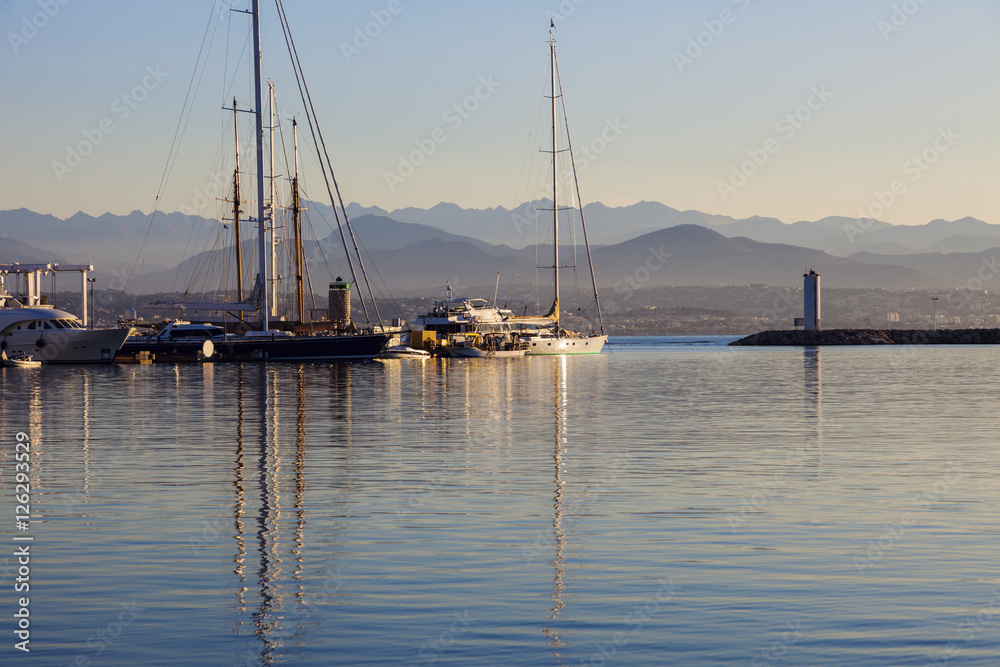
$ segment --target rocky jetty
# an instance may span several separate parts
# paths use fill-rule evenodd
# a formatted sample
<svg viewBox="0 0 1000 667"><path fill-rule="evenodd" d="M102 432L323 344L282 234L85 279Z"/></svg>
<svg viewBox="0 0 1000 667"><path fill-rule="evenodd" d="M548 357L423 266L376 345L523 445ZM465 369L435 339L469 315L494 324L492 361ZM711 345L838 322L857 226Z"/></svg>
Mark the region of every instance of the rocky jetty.
<svg viewBox="0 0 1000 667"><path fill-rule="evenodd" d="M837 329L817 331L793 330L760 332L730 343L736 346L812 346L835 345L893 345L956 344L960 345L977 344L1000 344L1000 329L956 329L924 330Z"/></svg>

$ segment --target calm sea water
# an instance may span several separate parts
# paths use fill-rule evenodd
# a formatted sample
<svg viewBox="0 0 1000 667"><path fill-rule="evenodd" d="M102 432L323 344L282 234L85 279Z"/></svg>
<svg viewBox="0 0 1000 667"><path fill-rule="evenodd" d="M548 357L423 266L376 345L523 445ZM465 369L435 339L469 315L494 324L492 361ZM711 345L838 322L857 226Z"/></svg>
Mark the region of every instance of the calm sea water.
<svg viewBox="0 0 1000 667"><path fill-rule="evenodd" d="M424 665L433 664L536 665L996 665L1000 659L1000 444L1000 402L991 387L1000 370L1000 352L991 347L727 348L728 337L613 339L610 353L594 357L407 361L334 364L63 367L0 370L0 541L4 576L2 664L59 665ZM14 650L12 560L14 528L14 439L20 430L31 440L31 654Z"/></svg>

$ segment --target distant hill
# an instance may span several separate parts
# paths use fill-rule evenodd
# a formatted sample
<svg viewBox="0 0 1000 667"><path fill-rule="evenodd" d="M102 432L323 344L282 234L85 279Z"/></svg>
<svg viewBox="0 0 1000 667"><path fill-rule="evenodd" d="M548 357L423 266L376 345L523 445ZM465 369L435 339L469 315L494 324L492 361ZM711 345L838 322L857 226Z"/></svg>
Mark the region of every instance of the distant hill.
<svg viewBox="0 0 1000 667"><path fill-rule="evenodd" d="M10 237L5 234L0 233L0 263L48 263L52 262L67 263L65 259L60 256L43 249L37 248L22 241Z"/></svg>
<svg viewBox="0 0 1000 667"><path fill-rule="evenodd" d="M950 287L956 288L987 289L995 290L1000 278L1000 243L998 246L977 252L967 253L925 253L905 255L885 255L863 252L851 255L850 259L874 265L882 265L893 264L897 266L930 272L939 277Z"/></svg>
<svg viewBox="0 0 1000 667"><path fill-rule="evenodd" d="M682 225L646 234L622 243L595 249L593 253L599 285L612 290L620 287L745 285L754 283L799 286L803 272L812 268L823 274L826 284L847 287L873 286L923 288L943 286L946 282L922 268L841 258L813 249L783 244L762 243L744 238L727 238L713 230L694 225ZM531 284L535 278L536 257L534 248L518 251L451 234L423 225L412 225L369 214L355 219L356 234L366 249L365 260L370 276L399 294L440 290L444 283L477 286L493 285L502 270L501 284ZM193 257L173 270L146 275L136 282L143 292L182 290L193 271L210 278L204 267L223 265L232 252L232 247ZM308 242L304 248L316 291L323 292L324 283L334 276L350 276L338 235L331 235L318 242ZM583 249L577 249L578 274L575 281L567 271L566 282L585 285L589 282ZM550 264L551 246L538 248L541 267ZM561 248L561 262L571 263L574 250L568 246ZM548 268L539 271L543 285L549 285Z"/></svg>
<svg viewBox="0 0 1000 667"><path fill-rule="evenodd" d="M348 206L348 215L357 216L368 214L390 218L403 222L433 226L452 233L468 235L493 244L521 245L525 239L534 240L534 224L537 219L546 231L550 225L551 212L543 210L551 207L551 199L522 204L514 209L499 207L488 209L463 209L454 204L442 203L428 209L408 208L389 211L376 207L362 207L356 204ZM683 224L694 224L711 227L732 223L734 218L691 211L680 211L656 202L643 202L623 207L609 207L597 201L583 207L592 243L598 245L618 243L648 232ZM522 224L519 233L516 227L518 221L530 221L530 224ZM531 235L522 234L528 229L532 230Z"/></svg>
<svg viewBox="0 0 1000 667"><path fill-rule="evenodd" d="M146 238L146 255L149 261L160 266L172 266L183 260L185 251L197 237L220 224L215 221L179 213L157 214L153 225L148 225L148 215L138 210L124 216L110 214L94 217L81 212L64 220L45 214L40 214L23 209L0 211L0 233L65 257L72 263L90 263L109 271L111 263L124 266L137 253Z"/></svg>
<svg viewBox="0 0 1000 667"><path fill-rule="evenodd" d="M841 257L864 251L896 255L932 252L975 252L1000 244L1000 226L967 217L955 221L935 220L923 225L906 226L834 216L815 221L800 221L789 224L774 218L756 216L740 220L696 211L681 211L657 202L640 202L629 206L611 207L595 201L584 208L592 246L614 245L657 230L689 224L710 228L729 238L742 237L765 243L779 243L820 250ZM158 213L152 220L139 210L123 216L107 214L96 217L79 213L65 220L23 209L0 211L0 234L65 257L72 262L91 262L109 271L125 268L133 258L144 257L147 271L176 265L219 232L219 220L175 213ZM551 202L543 200L514 208L466 209L444 202L427 209L407 208L388 212L380 208L348 204L348 212L363 237L365 216L412 225L419 228L384 227L381 238L364 241L377 248L396 249L421 239L458 237L488 246L503 245L515 248L535 244L536 220L541 226L539 238L547 238ZM336 228L330 205L307 201L307 216L320 239Z"/></svg>
<svg viewBox="0 0 1000 667"><path fill-rule="evenodd" d="M647 234L618 245L599 249L593 253L600 284L616 286L619 293L633 283L643 286L742 285L757 283L773 285L800 285L803 272L812 269L823 275L824 284L845 287L877 286L923 288L941 286L941 278L916 268L870 263L836 257L818 250L782 244L763 243L744 238L728 238L716 231L692 225L684 225Z"/></svg>
<svg viewBox="0 0 1000 667"><path fill-rule="evenodd" d="M383 216L367 214L352 219L351 224L363 246L371 249L388 250L397 250L413 244L433 239L468 243L492 254L511 249L501 246L496 246L469 236L450 233L434 226L402 222ZM339 232L334 231L320 241L323 245L335 245L338 249L342 247Z"/></svg>
<svg viewBox="0 0 1000 667"><path fill-rule="evenodd" d="M973 251L993 247L1000 239L1000 226L968 217L953 221L935 220L922 225L895 225L873 220L858 221L850 218L830 217L814 222L802 221L790 224L767 218L747 219L716 227L717 231L728 237L743 236L762 242L786 243L824 250L831 254L846 257L858 252L866 251L889 255L901 255L933 251Z"/></svg>
<svg viewBox="0 0 1000 667"><path fill-rule="evenodd" d="M689 211L679 211L655 202L641 202L632 206L612 208L596 202L585 208L600 285L612 288L629 280L638 286L734 285L758 283L798 285L804 270L815 269L824 276L824 284L848 287L931 288L964 284L977 270L975 257L1000 245L1000 226L969 218L909 227L838 217L787 224L773 218L757 217L741 220ZM439 290L444 282L491 287L501 270L501 284L534 282L536 273L544 277L552 245L534 247L536 215L543 223L549 214L543 200L512 211L502 208L469 210L443 203L429 209L403 209L388 215L380 209L350 205L348 209L371 276L385 280L391 290ZM185 290L194 275L216 286L229 283L206 267L220 266L233 255L227 232L218 221L179 214L158 214L150 227L148 216L137 210L126 216L77 214L65 220L21 209L0 212L0 261L59 261L94 264L103 283L112 275L120 284L122 276L131 276L126 290L144 293ZM350 275L330 206L308 202L310 226L320 238L304 245L316 292L323 292L328 278ZM523 221L521 238L504 245L493 240L510 234L512 215ZM567 263L574 254L582 266L584 250L566 245L560 250ZM129 273L135 257L141 257L140 279ZM191 257L197 249L216 248ZM256 257L248 246L246 257ZM547 238L545 226L538 237Z"/></svg>

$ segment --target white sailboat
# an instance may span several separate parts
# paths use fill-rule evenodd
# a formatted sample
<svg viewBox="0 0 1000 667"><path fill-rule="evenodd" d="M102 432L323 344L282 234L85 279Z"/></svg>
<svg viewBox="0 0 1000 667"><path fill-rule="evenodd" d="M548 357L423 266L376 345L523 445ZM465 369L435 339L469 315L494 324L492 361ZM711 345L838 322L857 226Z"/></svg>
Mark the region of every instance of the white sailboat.
<svg viewBox="0 0 1000 667"><path fill-rule="evenodd" d="M550 25L549 37L552 138L552 198L554 301L548 313L544 317L513 318L537 327L521 337L528 342L527 355L599 354L608 340L604 333L598 293L580 196L568 126L565 127L572 177L574 183L593 289L593 293L599 327L590 333L579 333L566 330L560 326L560 273L559 250L559 209L557 157L558 153L556 99L562 98L561 81L557 90L558 74L553 33ZM565 105L563 111L565 122Z"/></svg>

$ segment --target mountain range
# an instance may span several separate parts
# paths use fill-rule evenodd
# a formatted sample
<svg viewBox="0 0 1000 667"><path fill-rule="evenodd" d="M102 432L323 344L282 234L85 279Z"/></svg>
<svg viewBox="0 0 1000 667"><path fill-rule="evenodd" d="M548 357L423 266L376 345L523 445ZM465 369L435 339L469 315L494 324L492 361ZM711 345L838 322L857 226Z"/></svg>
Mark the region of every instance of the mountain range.
<svg viewBox="0 0 1000 667"><path fill-rule="evenodd" d="M613 208L596 203L584 207L599 285L621 293L641 287L667 285L799 285L804 270L816 269L827 286L931 289L967 286L1000 249L1000 226L967 217L954 221L936 220L917 226L892 225L880 221L833 217L790 224L766 216L741 219L674 209L653 201ZM393 293L439 291L446 280L456 285L493 286L500 270L502 284L533 282L537 266L550 265L551 246L544 246L547 214L544 200L514 209L464 209L445 202L429 209L408 208L391 211L351 204L347 207L371 273ZM136 210L126 216L77 214L65 220L20 209L0 212L0 263L40 261L93 262L100 280L112 274L130 276L126 290L143 293L185 289L188 276L202 272L215 255L233 254L222 239L225 228L216 220L176 213L148 215ZM328 277L349 274L330 206L309 202L310 224L315 240L304 244L316 292L321 293ZM583 247L561 246L561 256L585 264ZM589 283L589 276L580 275L579 284ZM215 247L196 254L192 249ZM543 243L535 245L536 232Z"/></svg>

